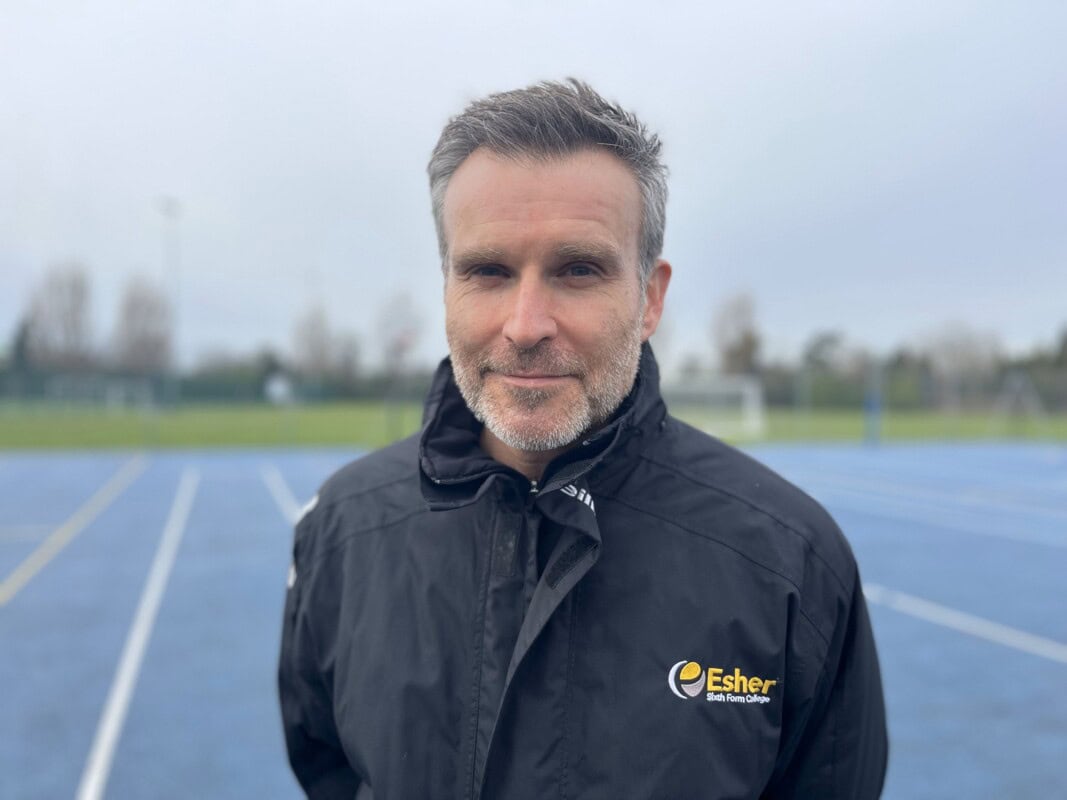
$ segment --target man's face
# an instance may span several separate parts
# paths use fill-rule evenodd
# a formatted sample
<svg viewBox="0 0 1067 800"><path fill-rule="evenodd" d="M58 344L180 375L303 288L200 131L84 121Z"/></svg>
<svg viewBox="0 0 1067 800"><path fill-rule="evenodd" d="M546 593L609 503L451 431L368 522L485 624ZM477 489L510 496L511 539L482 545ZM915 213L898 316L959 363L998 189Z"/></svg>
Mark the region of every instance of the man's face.
<svg viewBox="0 0 1067 800"><path fill-rule="evenodd" d="M513 160L478 149L460 167L451 179L444 201L444 224L449 250L445 284L446 328L456 381L469 407L492 435L512 449L529 452L561 449L606 421L629 392L637 370L641 344L657 327L671 267L660 261L644 291L639 280L638 255L641 203L637 182L625 163L605 151L590 150L550 161Z"/></svg>

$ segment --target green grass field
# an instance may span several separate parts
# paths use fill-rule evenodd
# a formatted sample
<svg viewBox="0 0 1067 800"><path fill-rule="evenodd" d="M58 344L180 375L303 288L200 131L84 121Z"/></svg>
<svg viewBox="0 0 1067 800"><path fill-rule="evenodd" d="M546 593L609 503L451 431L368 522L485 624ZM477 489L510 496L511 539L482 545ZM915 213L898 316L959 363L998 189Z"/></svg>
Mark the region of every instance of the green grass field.
<svg viewBox="0 0 1067 800"><path fill-rule="evenodd" d="M1043 440L1067 440L1067 415L1049 416L1041 419L1000 417L982 413L966 413L950 414L926 411L886 412L881 419L880 435L883 440L970 440L1004 438ZM761 440L772 441L862 441L866 435L864 414L860 411L813 411L807 414L775 409L767 413L766 428ZM701 415L699 411L678 409L677 416L705 430L716 431L716 422ZM753 438L742 435L730 436L728 427L724 438L742 442Z"/></svg>
<svg viewBox="0 0 1067 800"><path fill-rule="evenodd" d="M277 408L264 405L189 406L176 410L140 411L92 409L63 409L29 406L0 406L0 449L280 446L310 446L341 445L375 448L415 431L421 422L421 409L416 403L387 406L379 401ZM975 414L948 415L929 412L886 413L882 422L882 435L885 440L1013 438L1067 440L1067 415L1017 419ZM806 415L773 409L768 415L764 439L772 441L809 440L815 441L860 440L864 437L864 421L860 411L816 411ZM699 427L721 431L723 438L735 441L752 440L728 427L721 428L695 410L681 409L678 415Z"/></svg>
<svg viewBox="0 0 1067 800"><path fill-rule="evenodd" d="M421 408L415 404L387 406L379 402L367 402L279 408L266 405L227 405L189 406L174 410L139 411L91 409L49 409L38 407L8 407L0 410L0 448L199 447L353 445L376 447L397 439L417 429L421 420Z"/></svg>

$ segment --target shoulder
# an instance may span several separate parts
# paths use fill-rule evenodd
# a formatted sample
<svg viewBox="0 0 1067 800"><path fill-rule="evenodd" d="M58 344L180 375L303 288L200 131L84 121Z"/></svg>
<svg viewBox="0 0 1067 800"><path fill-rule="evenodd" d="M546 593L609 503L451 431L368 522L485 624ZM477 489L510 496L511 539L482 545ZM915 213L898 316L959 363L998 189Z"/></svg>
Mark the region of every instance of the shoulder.
<svg viewBox="0 0 1067 800"><path fill-rule="evenodd" d="M313 561L347 544L352 538L386 528L424 509L418 487L417 452L417 434L350 462L338 470L325 481L296 527L295 549L298 560Z"/></svg>
<svg viewBox="0 0 1067 800"><path fill-rule="evenodd" d="M822 608L832 617L831 608L851 597L856 588L857 571L851 548L835 521L819 503L789 481L750 456L682 422L668 417L662 430L643 447L623 488L617 495L637 511L662 520L690 534L740 554L755 569L769 571L795 587L805 605Z"/></svg>
<svg viewBox="0 0 1067 800"><path fill-rule="evenodd" d="M333 473L323 484L318 492L319 504L324 506L342 504L356 496L387 490L392 486L414 481L417 475L417 435L413 435L350 462Z"/></svg>

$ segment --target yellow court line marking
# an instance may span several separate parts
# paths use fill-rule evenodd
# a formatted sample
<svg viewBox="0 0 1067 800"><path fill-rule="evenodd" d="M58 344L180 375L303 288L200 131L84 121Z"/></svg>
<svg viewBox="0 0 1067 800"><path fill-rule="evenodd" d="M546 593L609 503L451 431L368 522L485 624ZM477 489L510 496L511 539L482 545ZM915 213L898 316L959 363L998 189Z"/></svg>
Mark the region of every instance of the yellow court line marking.
<svg viewBox="0 0 1067 800"><path fill-rule="evenodd" d="M0 583L0 608L5 605L42 569L126 490L147 466L147 459L142 455L138 455L125 463L106 484L102 487L64 523L52 533Z"/></svg>

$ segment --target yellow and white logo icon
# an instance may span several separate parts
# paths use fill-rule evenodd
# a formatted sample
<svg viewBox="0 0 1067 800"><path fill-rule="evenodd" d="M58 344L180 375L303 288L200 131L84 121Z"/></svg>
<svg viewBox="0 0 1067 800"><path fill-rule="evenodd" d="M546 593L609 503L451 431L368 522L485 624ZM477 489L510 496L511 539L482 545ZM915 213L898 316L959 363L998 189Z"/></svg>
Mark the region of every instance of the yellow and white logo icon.
<svg viewBox="0 0 1067 800"><path fill-rule="evenodd" d="M673 693L683 699L696 698L705 688L705 673L701 665L695 662L683 660L675 664L669 672L668 684Z"/></svg>

